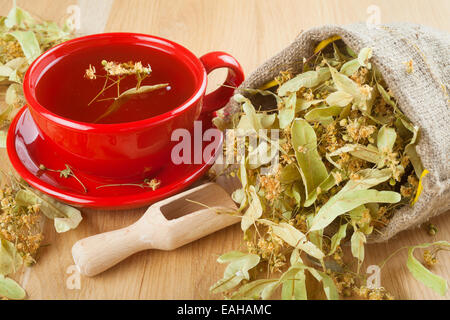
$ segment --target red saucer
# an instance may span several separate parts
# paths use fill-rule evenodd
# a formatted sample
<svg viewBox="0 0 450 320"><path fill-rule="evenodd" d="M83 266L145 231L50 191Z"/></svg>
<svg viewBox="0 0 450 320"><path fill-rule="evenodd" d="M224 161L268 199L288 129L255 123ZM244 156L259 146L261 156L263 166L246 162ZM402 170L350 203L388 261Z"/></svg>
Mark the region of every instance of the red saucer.
<svg viewBox="0 0 450 320"><path fill-rule="evenodd" d="M15 117L9 129L7 140L7 150L12 165L22 178L35 188L63 202L76 206L109 209L127 209L145 206L174 194L184 189L203 176L213 163L216 155L211 155L208 160L200 164L184 164L176 165L170 162L156 174L155 178L161 181L160 187L154 191L148 188L144 189L134 186L109 187L98 189L96 187L116 183L110 180L106 181L101 178L84 174L72 168L73 172L83 183L89 192L85 193L82 186L73 178L60 178L59 173L39 170L40 164L44 164L48 168L58 170L64 170L66 162L60 157L56 151L50 148L37 128L27 108L23 107ZM203 121L203 131L211 127L210 121ZM120 184L127 183L139 184L143 181L121 181ZM202 143L204 148L210 143ZM223 135L221 139L216 143L222 143Z"/></svg>

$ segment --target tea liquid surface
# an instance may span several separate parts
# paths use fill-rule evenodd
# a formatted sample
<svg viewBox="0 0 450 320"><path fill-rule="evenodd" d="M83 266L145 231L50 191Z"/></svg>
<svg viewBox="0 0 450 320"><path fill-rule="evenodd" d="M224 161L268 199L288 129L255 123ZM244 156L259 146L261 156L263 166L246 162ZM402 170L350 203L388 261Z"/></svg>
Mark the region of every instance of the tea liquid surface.
<svg viewBox="0 0 450 320"><path fill-rule="evenodd" d="M153 85L163 83L168 83L170 87L133 97L122 104L119 110L102 119L97 123L119 123L137 121L156 116L174 109L190 98L195 91L195 79L193 73L188 67L168 53L161 50L141 46L119 45L108 45L100 47L85 49L62 58L55 62L40 78L36 90L37 100L50 111L56 114L76 121L92 123L96 121L108 108L112 104L113 100L94 102L88 105L91 100L102 90L105 78L101 77L91 80L84 77L85 72L90 64L94 66L98 75L107 75L100 62L103 60L119 62L141 62L145 67L149 63L153 71L140 85ZM136 77L131 75L120 82L120 89L121 93L136 86ZM117 97L117 87L112 87L104 92L98 99Z"/></svg>

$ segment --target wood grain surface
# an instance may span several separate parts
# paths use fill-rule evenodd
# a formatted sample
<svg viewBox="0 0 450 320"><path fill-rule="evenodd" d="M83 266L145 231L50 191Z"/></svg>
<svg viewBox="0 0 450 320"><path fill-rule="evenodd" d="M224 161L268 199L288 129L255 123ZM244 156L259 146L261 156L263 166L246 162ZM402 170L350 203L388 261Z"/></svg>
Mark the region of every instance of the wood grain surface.
<svg viewBox="0 0 450 320"><path fill-rule="evenodd" d="M217 50L225 51L235 56L248 74L260 64L286 46L303 30L324 24L344 24L359 21L365 21L369 18L368 9L372 4L378 7L382 23L393 21L406 21L419 23L450 31L450 1L444 0L423 1L419 0L320 0L122 0L78 1L70 0L18 0L18 5L45 19L60 21L67 15L67 7L80 3L82 16L109 15L103 31L128 31L152 34L171 39L185 46L198 55ZM45 224L45 246L41 249L37 265L26 270L15 278L24 285L30 299L212 299L221 297L209 295L209 286L222 276L224 267L215 262L219 254L242 247L240 226L233 226L171 252L157 251L140 252L104 273L94 278L80 277L78 282L71 255L72 245L81 238L124 227L138 220L146 208L137 210L117 211L83 210L83 221L77 229L63 234L56 234L51 221ZM406 250L394 257L382 270L381 284L400 299L450 299L450 294L442 298L415 280L406 268ZM368 245L365 265L376 264L400 247L450 238L450 216L445 214L432 221L440 229L436 237L431 237L421 228L404 232L385 244ZM440 263L432 270L445 278L450 279L450 257L443 252L439 257ZM210 76L210 86L215 88L221 81L225 73L219 71ZM11 7L11 0L0 0L0 14L5 15ZM8 166L6 152L1 150L0 159L2 169ZM85 25L82 31L89 32L89 25Z"/></svg>

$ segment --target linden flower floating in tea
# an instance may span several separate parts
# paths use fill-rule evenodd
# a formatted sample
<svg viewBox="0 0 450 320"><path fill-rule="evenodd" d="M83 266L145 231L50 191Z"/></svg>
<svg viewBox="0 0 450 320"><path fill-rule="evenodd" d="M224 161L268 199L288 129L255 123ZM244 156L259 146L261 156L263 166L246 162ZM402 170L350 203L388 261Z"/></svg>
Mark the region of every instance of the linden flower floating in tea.
<svg viewBox="0 0 450 320"><path fill-rule="evenodd" d="M249 143L237 145L239 138L225 145L236 155L243 146L245 153L239 166L226 168L225 172L240 179L242 187L233 193L232 198L240 204L241 224L248 253L233 251L219 257L218 262L228 264L223 278L211 287L212 293L223 293L234 299L268 299L280 286L282 299L305 299L313 297L317 290L311 290L306 283L307 273L323 286L325 296L330 299L353 295L371 299L392 299L384 289L367 289L365 276L359 272L365 257L364 247L368 236L376 232L383 232L383 228L401 206L413 205L420 194L422 177L426 172L415 149L419 129L398 109L396 101L377 69L371 63L372 49L363 48L358 55L341 41L326 47L303 62L303 67L299 75L286 71L261 90L247 89L249 99L238 93L234 98L242 107L242 112L234 115L229 120L217 117L214 121L219 128L242 129L246 135L267 143L268 155L251 162L255 149ZM443 295L446 290L446 281L433 274L413 257L414 248L410 248L407 266L415 277ZM347 263L345 252L341 246L346 241L354 263ZM436 246L449 249L448 241L416 247ZM433 264L432 253L425 256L428 265ZM277 130L280 139L272 139L271 132ZM264 101L265 109L258 105L252 101ZM272 163L273 157L279 157L279 162Z"/></svg>
<svg viewBox="0 0 450 320"><path fill-rule="evenodd" d="M152 70L150 66L144 67L141 62L131 62L121 63L103 60L101 63L106 75L100 75L96 73L96 68L90 64L89 67L85 72L85 78L92 80L96 80L98 78L104 78L104 83L102 88L98 94L89 102L88 107L95 102L98 102L112 100L113 102L102 115L97 118L94 122L96 123L117 111L125 103L132 98L141 95L164 88L168 88L169 84L168 83L153 85L142 85L142 82L151 75ZM135 87L122 92L120 88L120 82L126 78L135 75L137 83ZM99 97L103 95L109 89L115 90L115 97L99 99Z"/></svg>

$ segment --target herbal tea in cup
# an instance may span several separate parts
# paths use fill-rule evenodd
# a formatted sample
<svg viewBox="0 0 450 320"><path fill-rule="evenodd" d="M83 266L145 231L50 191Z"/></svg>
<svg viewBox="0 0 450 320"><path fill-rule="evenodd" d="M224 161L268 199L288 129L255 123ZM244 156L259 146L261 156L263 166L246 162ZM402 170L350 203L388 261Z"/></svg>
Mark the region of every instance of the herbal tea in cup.
<svg viewBox="0 0 450 320"><path fill-rule="evenodd" d="M150 50L146 47L115 44L82 50L62 58L52 65L42 76L37 85L36 91L38 101L53 113L72 120L83 122L105 124L131 122L150 118L167 112L177 107L187 100L195 92L195 80L191 70L181 62L173 58L166 52L154 49Z"/></svg>
<svg viewBox="0 0 450 320"><path fill-rule="evenodd" d="M145 181L171 161L170 156L173 144L171 140L172 132L178 128L191 130L198 118L209 119L211 113L223 107L233 94L233 89L243 81L243 72L238 62L231 56L223 52L211 52L199 58L181 45L165 39L148 35L129 33L108 33L85 36L65 42L47 51L32 63L24 78L24 93L30 113L43 138L73 170L116 181ZM205 94L207 83L207 74L216 68L229 68L229 73L224 86L209 94Z"/></svg>

